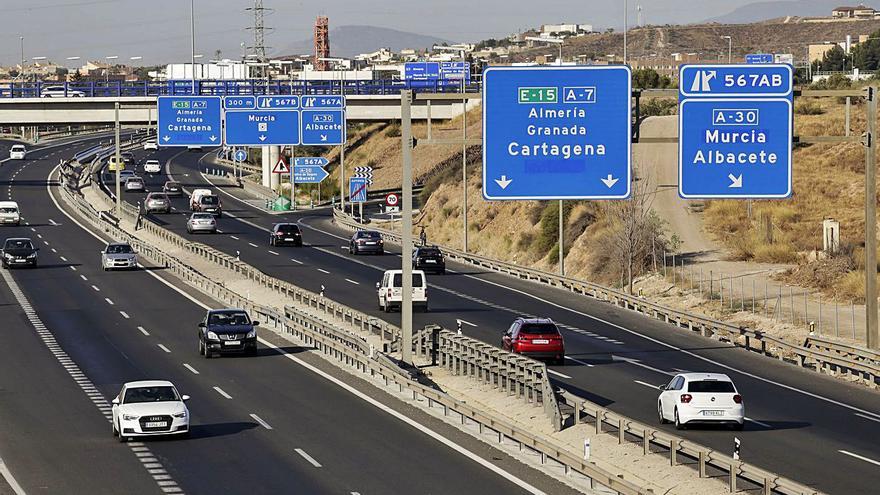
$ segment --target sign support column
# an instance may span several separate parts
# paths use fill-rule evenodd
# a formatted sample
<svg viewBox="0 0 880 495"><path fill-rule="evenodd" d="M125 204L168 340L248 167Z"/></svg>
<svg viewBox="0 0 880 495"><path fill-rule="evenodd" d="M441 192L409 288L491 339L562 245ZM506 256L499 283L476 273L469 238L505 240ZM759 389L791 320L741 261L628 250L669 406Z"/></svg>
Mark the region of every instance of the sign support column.
<svg viewBox="0 0 880 495"><path fill-rule="evenodd" d="M121 219L122 210L121 201L121 188L120 175L121 161L120 138L120 126L119 113L120 105L118 101L114 103L115 117L115 172L116 216L117 219Z"/></svg>
<svg viewBox="0 0 880 495"><path fill-rule="evenodd" d="M866 132L866 145L867 152L865 177L866 185L865 266L866 275L865 286L866 308L866 344L869 349L880 349L880 337L878 329L877 272L877 262L876 251L877 247L876 230L876 142L878 101L877 88L871 85L867 90L867 98L868 102Z"/></svg>
<svg viewBox="0 0 880 495"><path fill-rule="evenodd" d="M558 231L559 265L560 276L565 276L564 259L564 225L563 204L563 200L559 200L559 220Z"/></svg>
<svg viewBox="0 0 880 495"><path fill-rule="evenodd" d="M412 344L413 337L412 318L412 252L413 248L412 227L412 150L413 146L412 135L411 105L413 97L412 90L402 90L401 95L401 128L402 150L402 190L403 208L401 222L402 254L401 258L402 266L402 295L401 318L401 360L407 364L413 365Z"/></svg>
<svg viewBox="0 0 880 495"><path fill-rule="evenodd" d="M467 175L467 114L467 99L462 99L462 150L462 172L463 194L462 208L463 230L463 252L468 253L468 224L467 219L468 215L467 188L468 184ZM465 88L464 81L462 77L461 84L462 94Z"/></svg>

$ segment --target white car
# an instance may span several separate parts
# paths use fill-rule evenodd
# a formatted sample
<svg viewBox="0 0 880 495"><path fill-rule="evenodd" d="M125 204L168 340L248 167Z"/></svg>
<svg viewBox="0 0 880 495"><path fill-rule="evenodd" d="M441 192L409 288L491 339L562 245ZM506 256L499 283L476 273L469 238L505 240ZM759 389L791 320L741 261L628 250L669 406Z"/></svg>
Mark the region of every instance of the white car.
<svg viewBox="0 0 880 495"><path fill-rule="evenodd" d="M390 312L395 307L400 308L402 301L402 270L386 270L381 281L376 284L379 308L386 312ZM425 273L421 270L412 270L412 303L414 308L420 308L427 313L428 310L427 284Z"/></svg>
<svg viewBox="0 0 880 495"><path fill-rule="evenodd" d="M155 141L150 140L152 141L145 141L143 144L143 149L146 150L158 150L158 143Z"/></svg>
<svg viewBox="0 0 880 495"><path fill-rule="evenodd" d="M130 192L134 191L139 192L144 192L145 188L144 180L139 177L134 176L126 179L124 183L124 189L126 192Z"/></svg>
<svg viewBox="0 0 880 495"><path fill-rule="evenodd" d="M0 201L0 223L5 224L13 224L17 226L20 225L20 214L17 202L13 201Z"/></svg>
<svg viewBox="0 0 880 495"><path fill-rule="evenodd" d="M659 386L661 393L658 400L658 415L661 423L673 422L678 430L690 425L699 424L726 424L741 430L745 421L743 399L729 377L725 374L713 373L684 373L674 376L668 384Z"/></svg>
<svg viewBox="0 0 880 495"><path fill-rule="evenodd" d="M145 161L144 166L144 172L146 173L157 174L161 172L161 165L159 161L154 159L150 159Z"/></svg>
<svg viewBox="0 0 880 495"><path fill-rule="evenodd" d="M20 144L14 144L10 149L10 159L17 160L24 160L27 154L27 150L25 146Z"/></svg>
<svg viewBox="0 0 880 495"><path fill-rule="evenodd" d="M112 426L113 434L123 443L131 437L165 435L187 435L190 430L190 415L185 403L190 396L179 394L175 386L169 381L151 380L125 383L120 392L112 401Z"/></svg>
<svg viewBox="0 0 880 495"><path fill-rule="evenodd" d="M84 97L85 93L81 91L71 89L67 89L62 86L50 86L42 89L40 96L44 98L65 97Z"/></svg>

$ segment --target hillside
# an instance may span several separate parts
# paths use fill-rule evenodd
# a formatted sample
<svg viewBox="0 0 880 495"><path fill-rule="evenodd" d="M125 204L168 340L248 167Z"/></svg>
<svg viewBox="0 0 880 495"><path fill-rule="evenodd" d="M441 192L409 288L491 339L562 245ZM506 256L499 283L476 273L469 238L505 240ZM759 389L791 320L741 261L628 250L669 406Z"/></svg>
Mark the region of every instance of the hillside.
<svg viewBox="0 0 880 495"><path fill-rule="evenodd" d="M837 0L779 0L775 1L766 1L751 3L740 7L726 14L708 19L704 22L709 23L732 24L759 22L765 19L778 18L783 18L791 16L804 17L815 17L828 16L834 8L844 4ZM859 3L854 1L853 5Z"/></svg>
<svg viewBox="0 0 880 495"><path fill-rule="evenodd" d="M329 33L331 49L331 55L337 57L353 57L360 54L374 52L384 47L396 52L406 48L419 49L429 48L435 44L449 43L448 41L440 38L391 29L372 26L354 25L349 25L332 28ZM286 46L278 52L286 55L299 54L309 54L314 52L314 41L310 38Z"/></svg>
<svg viewBox="0 0 880 495"><path fill-rule="evenodd" d="M708 24L677 26L649 26L631 29L628 35L628 54L631 59L646 57L668 57L673 53L697 53L707 58L726 58L729 43L721 36L731 36L733 40L733 57L741 59L747 53L766 52L791 53L798 57L803 57L806 45L821 40L844 40L848 34L856 38L861 34L869 34L880 29L880 20L810 23L799 20L787 23L778 21L753 24ZM585 55L592 58L603 59L610 54L622 58L623 33L614 32L568 38L563 46L563 55L567 60L580 55ZM539 54L557 54L557 47L537 47L510 57L519 62Z"/></svg>

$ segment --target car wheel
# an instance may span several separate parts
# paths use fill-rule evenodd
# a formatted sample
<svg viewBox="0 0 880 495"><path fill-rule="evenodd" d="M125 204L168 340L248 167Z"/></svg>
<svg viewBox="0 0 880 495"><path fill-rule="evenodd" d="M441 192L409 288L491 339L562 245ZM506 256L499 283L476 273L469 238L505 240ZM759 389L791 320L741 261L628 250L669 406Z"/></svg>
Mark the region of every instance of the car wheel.
<svg viewBox="0 0 880 495"><path fill-rule="evenodd" d="M356 246L350 249L350 253L354 255L359 255L358 250Z"/></svg>
<svg viewBox="0 0 880 495"><path fill-rule="evenodd" d="M124 436L119 428L117 426L117 430L118 434L117 437L119 442L124 443L128 441L128 437Z"/></svg>
<svg viewBox="0 0 880 495"><path fill-rule="evenodd" d="M674 421L675 427L677 430L681 430L685 429L685 424L681 423L680 421L678 412L677 407L674 412Z"/></svg>
<svg viewBox="0 0 880 495"><path fill-rule="evenodd" d="M113 437L117 437L119 436L119 432L116 426L116 424L117 423L113 422L112 427L112 433Z"/></svg>
<svg viewBox="0 0 880 495"><path fill-rule="evenodd" d="M661 403L658 402L658 409L657 407L658 415L658 423L662 425L667 423L667 421L664 417L662 411L662 407Z"/></svg>

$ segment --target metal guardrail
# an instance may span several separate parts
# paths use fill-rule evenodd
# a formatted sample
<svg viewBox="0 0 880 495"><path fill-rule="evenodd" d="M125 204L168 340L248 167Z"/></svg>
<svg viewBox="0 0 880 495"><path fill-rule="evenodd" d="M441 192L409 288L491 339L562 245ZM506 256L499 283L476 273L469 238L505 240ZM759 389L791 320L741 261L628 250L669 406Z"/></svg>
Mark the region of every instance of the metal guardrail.
<svg viewBox="0 0 880 495"><path fill-rule="evenodd" d="M323 81L246 79L242 80L196 80L194 93L191 80L179 80L160 82L147 81L125 82L121 81L57 82L24 82L0 84L0 99L49 97L44 92L49 88L62 88L64 92L56 96L73 97L141 97L175 95L186 96L194 94L207 96L240 95L331 95L335 94L356 95L399 95L401 90L408 89L422 93L461 93L461 88L459 80L441 81L431 84L420 83L414 86L403 81L381 80L357 81L345 81L333 80ZM479 93L482 87L477 81L464 86L467 93Z"/></svg>
<svg viewBox="0 0 880 495"><path fill-rule="evenodd" d="M681 328L755 352L819 372L832 369L842 370L872 388L877 388L880 383L880 364L865 357L864 349L844 344L837 344L834 351L793 344L759 330L736 326L706 317L671 308L619 291L589 282L516 265L469 253L465 253L442 245L441 250L449 259L498 272L525 280L532 281L604 301L619 307L639 312ZM359 230L365 227L340 212L334 209L334 221L339 225L352 230ZM400 235L396 232L369 227L380 232L386 239L396 243L400 243ZM863 356L856 359L848 356Z"/></svg>

